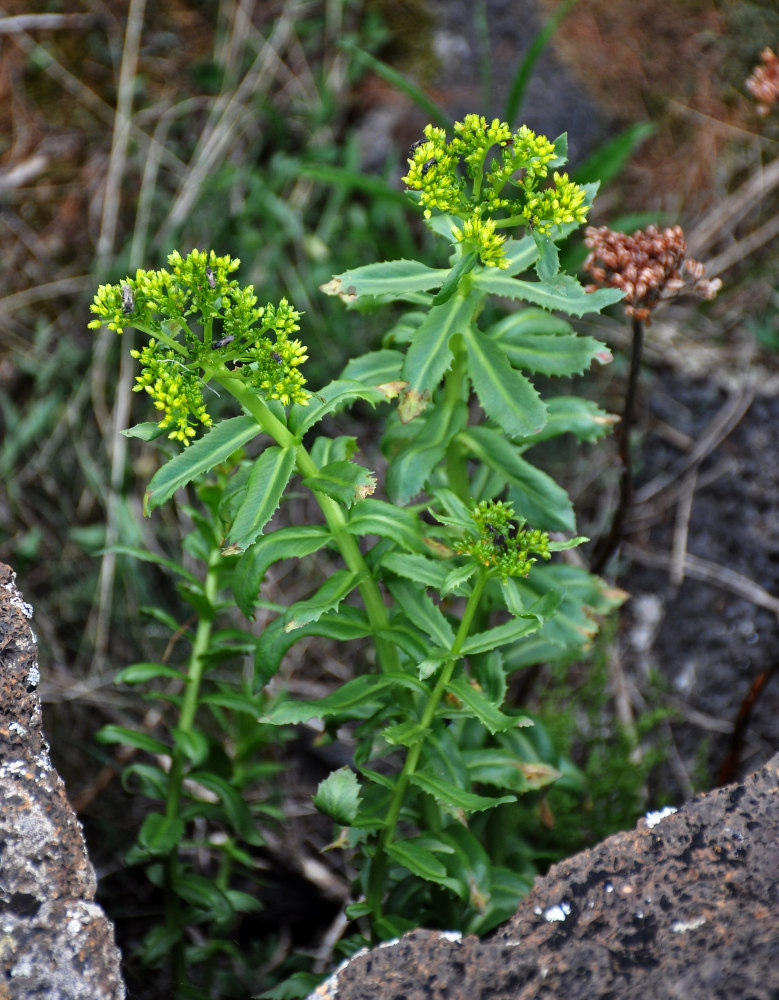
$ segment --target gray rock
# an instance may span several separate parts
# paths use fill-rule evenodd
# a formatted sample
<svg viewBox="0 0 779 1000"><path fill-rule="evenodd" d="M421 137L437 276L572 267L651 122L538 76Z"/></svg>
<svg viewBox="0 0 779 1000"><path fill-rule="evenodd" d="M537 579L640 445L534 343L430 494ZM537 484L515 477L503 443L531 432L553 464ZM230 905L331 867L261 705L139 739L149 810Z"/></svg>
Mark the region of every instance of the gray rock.
<svg viewBox="0 0 779 1000"><path fill-rule="evenodd" d="M11 569L0 562L0 1000L41 1000L120 1000L126 996L113 929L101 907L95 903L96 879L80 826L66 796L63 782L51 765L41 726L41 706L37 691L39 676L36 642L30 624L33 609L23 601Z"/></svg>
<svg viewBox="0 0 779 1000"><path fill-rule="evenodd" d="M778 755L743 782L700 795L672 814L651 814L632 831L613 835L598 846L552 867L536 884L513 918L486 939L457 939L421 929L357 957L319 988L314 997L341 1000L558 1000L779 1000L779 759Z"/></svg>

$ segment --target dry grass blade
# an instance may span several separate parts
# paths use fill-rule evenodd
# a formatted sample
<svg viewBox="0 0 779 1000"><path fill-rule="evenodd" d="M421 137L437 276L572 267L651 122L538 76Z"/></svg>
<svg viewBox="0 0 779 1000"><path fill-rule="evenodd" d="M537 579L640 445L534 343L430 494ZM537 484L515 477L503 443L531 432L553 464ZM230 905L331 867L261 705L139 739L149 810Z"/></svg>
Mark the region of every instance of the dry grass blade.
<svg viewBox="0 0 779 1000"><path fill-rule="evenodd" d="M779 185L779 157L755 174L725 201L718 204L705 215L703 219L688 235L689 253L697 259L704 259L710 247L731 230L736 223ZM713 277L725 269L721 267L719 272L707 265L707 276Z"/></svg>
<svg viewBox="0 0 779 1000"><path fill-rule="evenodd" d="M669 471L660 474L636 492L634 499L636 505L644 503L660 492L691 468L698 464L720 444L737 425L748 410L754 398L754 389L749 387L735 394L729 399L711 422L695 446L688 454L681 457Z"/></svg>
<svg viewBox="0 0 779 1000"><path fill-rule="evenodd" d="M188 173L181 183L175 199L158 235L158 241L164 245L189 214L199 196L208 177L234 141L241 128L241 118L247 122L252 120L244 103L255 93L269 83L272 73L280 59L280 54L293 32L295 13L299 3L286 4L283 14L276 20L270 39L264 43L253 63L231 95L226 101L217 124L212 130L206 129L200 138L191 159Z"/></svg>
<svg viewBox="0 0 779 1000"><path fill-rule="evenodd" d="M688 553L684 560L684 571L686 575L699 581L717 586L744 598L757 606L765 608L779 616L779 600L754 581L727 567ZM645 550L631 544L624 544L623 549L626 556L637 563L656 568L668 569L671 564L671 558L667 553Z"/></svg>

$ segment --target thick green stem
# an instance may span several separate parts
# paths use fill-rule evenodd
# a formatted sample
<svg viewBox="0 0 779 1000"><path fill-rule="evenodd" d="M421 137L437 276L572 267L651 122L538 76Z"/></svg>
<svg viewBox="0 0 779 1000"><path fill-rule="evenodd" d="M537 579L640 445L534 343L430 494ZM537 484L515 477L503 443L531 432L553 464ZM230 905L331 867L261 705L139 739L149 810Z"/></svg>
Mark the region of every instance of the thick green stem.
<svg viewBox="0 0 779 1000"><path fill-rule="evenodd" d="M400 668L397 650L394 644L377 634L389 627L389 617L378 583L372 575L361 553L356 539L347 531L347 518L342 506L324 493L313 491L324 517L347 567L358 575L358 585L369 621L374 631L378 661L383 672L397 672ZM282 447L295 449L297 469L303 477L313 477L320 471L306 449L281 421L276 418L260 397L246 388L241 380L221 374L214 376L214 380L229 392L255 419L262 430L270 436Z"/></svg>
<svg viewBox="0 0 779 1000"><path fill-rule="evenodd" d="M423 747L424 736L409 749L403 768L394 789L387 813L386 824L382 831L371 865L367 901L372 908L374 922L381 917L381 909L387 861L387 850L393 841L401 810L409 783L417 767ZM442 667L435 685L426 702L420 721L420 727L427 732L430 728L447 684L451 681L452 675L460 658L461 651L475 617L488 576L487 570L482 570L477 578L463 614L452 648L450 657Z"/></svg>

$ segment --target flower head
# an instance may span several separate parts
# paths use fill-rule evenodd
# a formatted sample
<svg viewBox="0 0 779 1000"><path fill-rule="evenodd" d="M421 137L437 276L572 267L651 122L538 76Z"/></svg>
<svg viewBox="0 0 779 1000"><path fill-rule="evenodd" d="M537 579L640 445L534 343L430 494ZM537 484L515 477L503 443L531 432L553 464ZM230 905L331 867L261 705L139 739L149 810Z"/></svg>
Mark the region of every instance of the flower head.
<svg viewBox="0 0 779 1000"><path fill-rule="evenodd" d="M141 374L137 376L134 391L146 391L151 397L155 407L164 414L158 424L161 429L170 431L168 437L188 445L196 433L191 417L205 426L211 426L212 420L206 409L202 394L202 383L198 376L181 362L173 350L162 350L153 338L140 350L131 350L131 355L140 361L142 366Z"/></svg>
<svg viewBox="0 0 779 1000"><path fill-rule="evenodd" d="M593 276L594 282L587 290L602 286L618 288L625 293L627 314L650 324L652 311L660 300L678 294L685 289L705 299L713 299L721 285L720 279L708 280L704 277L704 265L690 258L685 259L687 245L681 226L668 227L661 232L655 225L631 235L615 232L604 226L599 228L587 227L584 243L591 250L582 268Z"/></svg>
<svg viewBox="0 0 779 1000"><path fill-rule="evenodd" d="M436 210L467 220L465 226L454 231L457 241L471 243L478 251L483 264L500 267L503 253L487 226L489 222L492 229L522 225L543 235L551 235L557 226L585 222L589 207L585 189L571 181L566 174L554 172L550 182L549 169L563 163L564 136L556 143L524 126L513 133L507 124L496 119L489 122L482 116L470 114L454 125L454 137L448 142L445 130L431 125L426 126L423 139L413 145L409 158L409 171L403 179L410 189L417 192L427 218Z"/></svg>
<svg viewBox="0 0 779 1000"><path fill-rule="evenodd" d="M502 580L512 576L526 577L538 557L546 560L550 558L548 533L542 531L526 529L523 521L515 517L512 505L497 501L481 501L471 514L475 527L475 534L460 541L456 547L458 553L468 555L486 567L495 567Z"/></svg>
<svg viewBox="0 0 779 1000"><path fill-rule="evenodd" d="M132 353L143 366L136 390L145 390L164 414L158 426L170 431L170 437L188 444L196 432L193 423L211 424L202 396L202 388L213 375L228 373L260 392L267 398L306 406L309 396L300 367L307 359L306 347L293 335L299 330L300 313L283 298L279 304L260 306L252 285L242 287L231 276L241 263L227 256L195 249L185 256L176 251L168 256L168 269L141 271L117 284L100 286L90 309L97 317L88 324L93 330L105 325L119 333L129 324L151 336L147 347Z"/></svg>

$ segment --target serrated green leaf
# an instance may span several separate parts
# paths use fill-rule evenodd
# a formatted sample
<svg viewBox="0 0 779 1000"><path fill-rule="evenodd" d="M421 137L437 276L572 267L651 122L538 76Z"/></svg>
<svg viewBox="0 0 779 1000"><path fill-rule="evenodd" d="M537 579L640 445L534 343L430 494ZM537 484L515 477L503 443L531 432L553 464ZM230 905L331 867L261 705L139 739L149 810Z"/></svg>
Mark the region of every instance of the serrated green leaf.
<svg viewBox="0 0 779 1000"><path fill-rule="evenodd" d="M333 715L355 718L365 717L365 708L372 711L387 690L400 687L415 690L419 693L426 693L425 687L406 674L384 674L382 675L361 675L345 683L336 691L324 698L305 702L283 702L276 705L268 715L262 717L260 721L275 725L304 722L312 718L323 718Z"/></svg>
<svg viewBox="0 0 779 1000"><path fill-rule="evenodd" d="M545 310L535 306L527 306L510 313L491 325L487 331L488 335L497 341L505 345L513 344L517 340L521 340L530 335L555 335L574 334L576 331L570 322L562 317L552 314Z"/></svg>
<svg viewBox="0 0 779 1000"><path fill-rule="evenodd" d="M317 551L333 539L329 529L325 526L310 526L304 525L280 529L262 537L243 553L234 570L232 580L232 586L237 605L247 617L251 617L254 605L267 568L275 562L288 558L299 558Z"/></svg>
<svg viewBox="0 0 779 1000"><path fill-rule="evenodd" d="M150 662L143 662L131 665L119 671L114 679L114 683L137 684L144 683L161 677L173 679L186 680L185 674L174 668L163 664Z"/></svg>
<svg viewBox="0 0 779 1000"><path fill-rule="evenodd" d="M560 269L558 249L551 236L541 234L535 230L532 235L540 254L536 263L536 272L541 282L550 283L558 274Z"/></svg>
<svg viewBox="0 0 779 1000"><path fill-rule="evenodd" d="M317 437L311 447L309 453L313 462L320 469L331 462L352 460L359 447L356 437L348 435L342 435L333 438L324 436Z"/></svg>
<svg viewBox="0 0 779 1000"><path fill-rule="evenodd" d="M470 715L478 719L485 728L492 734L511 728L515 725L514 717L506 715L499 710L483 693L469 683L463 676L451 681L446 687L468 710Z"/></svg>
<svg viewBox="0 0 779 1000"><path fill-rule="evenodd" d="M336 615L323 615L320 619L292 632L285 631L283 617L279 617L265 627L257 642L255 654L255 674L258 686L264 685L274 676L280 665L282 658L289 648L302 638L311 635L317 635L343 642L364 637L372 633L371 626L362 610L348 606L342 606Z"/></svg>
<svg viewBox="0 0 779 1000"><path fill-rule="evenodd" d="M359 576L358 572L345 569L341 569L332 573L312 598L294 604L289 608L284 616L284 629L289 632L318 619L324 614L337 608L358 584Z"/></svg>
<svg viewBox="0 0 779 1000"><path fill-rule="evenodd" d="M462 752L471 780L480 784L484 784L522 794L530 790L527 780L522 770L522 761L513 750L501 747L483 747L485 748L466 749Z"/></svg>
<svg viewBox="0 0 779 1000"><path fill-rule="evenodd" d="M387 848L387 852L391 858L418 877L445 886L459 895L459 885L447 875L446 866L429 850L422 847L410 840L400 840L392 842Z"/></svg>
<svg viewBox="0 0 779 1000"><path fill-rule="evenodd" d="M480 296L462 296L458 294L442 305L431 308L416 332L406 357L402 377L409 385L409 390L420 395L431 393L438 385L444 373L451 363L452 355L449 344L452 335L462 332L468 325L480 301Z"/></svg>
<svg viewBox="0 0 779 1000"><path fill-rule="evenodd" d="M409 292L420 292L439 287L449 273L449 269L434 269L415 260L400 260L375 263L349 270L335 277L326 285L321 286L321 290L330 295L365 296L382 296L387 299L406 299Z"/></svg>
<svg viewBox="0 0 779 1000"><path fill-rule="evenodd" d="M601 438L611 431L620 418L601 409L594 402L578 397L558 396L548 400L548 421L540 432L521 441L523 447L567 433L572 433L578 440L592 442Z"/></svg>
<svg viewBox="0 0 779 1000"><path fill-rule="evenodd" d="M136 731L128 728L113 724L108 724L97 731L95 738L102 743L118 743L134 747L155 754L161 754L166 755L170 753L169 747L145 733Z"/></svg>
<svg viewBox="0 0 779 1000"><path fill-rule="evenodd" d="M447 658L445 654L438 656L429 656L420 661L417 665L417 675L420 680L425 680L437 672L443 664Z"/></svg>
<svg viewBox="0 0 779 1000"><path fill-rule="evenodd" d="M535 261L538 255L538 248L532 236L526 236L518 240L509 239L503 245L505 260L503 261L509 265L500 269L502 274L509 277L514 276L528 269Z"/></svg>
<svg viewBox="0 0 779 1000"><path fill-rule="evenodd" d="M374 473L353 462L347 461L335 461L320 468L318 474L304 479L303 483L307 488L324 493L349 509L368 494L375 492L376 484Z"/></svg>
<svg viewBox="0 0 779 1000"><path fill-rule="evenodd" d="M295 466L295 451L292 447L283 449L275 446L265 449L255 461L248 480L245 497L238 510L226 541L225 550L231 553L242 552L254 542L277 509Z"/></svg>
<svg viewBox="0 0 779 1000"><path fill-rule="evenodd" d="M395 504L405 505L424 488L425 484L442 460L451 441L467 424L468 415L467 404L460 399L452 402L442 401L426 414L420 430L390 459L386 481L387 493ZM422 423L420 418L415 424Z"/></svg>
<svg viewBox="0 0 779 1000"><path fill-rule="evenodd" d="M381 730L381 734L386 741L394 745L400 745L409 747L425 738L429 728L423 726L415 720L410 720L400 724L388 726Z"/></svg>
<svg viewBox="0 0 779 1000"><path fill-rule="evenodd" d="M459 438L477 458L502 475L509 486L510 496L518 515L526 518L532 528L545 530L575 531L575 518L571 502L566 492L549 476L519 456L515 447L497 430L483 426L474 426L461 433Z"/></svg>
<svg viewBox="0 0 779 1000"><path fill-rule="evenodd" d="M362 536L373 534L389 538L410 551L419 551L424 548L421 523L415 513L380 500L367 499L353 506L346 529L353 535Z"/></svg>
<svg viewBox="0 0 779 1000"><path fill-rule="evenodd" d="M533 385L509 364L506 355L495 342L474 327L469 327L464 333L469 359L469 373L483 409L509 436L522 436L538 432L546 421L546 407Z"/></svg>
<svg viewBox="0 0 779 1000"><path fill-rule="evenodd" d="M462 789L434 775L415 773L410 780L414 785L433 797L438 804L448 809L468 813L478 812L493 808L499 805L516 801L516 797L512 795L493 797L482 796Z"/></svg>
<svg viewBox="0 0 779 1000"><path fill-rule="evenodd" d="M291 432L301 439L305 433L327 415L338 411L357 399L361 399L375 406L379 403L385 402L390 398L387 393L373 386L367 386L355 380L340 379L330 383L310 398L307 405L295 404L289 408L288 426Z"/></svg>
<svg viewBox="0 0 779 1000"><path fill-rule="evenodd" d="M245 415L220 421L202 437L186 448L158 470L150 482L144 498L144 513L148 513L165 502L178 490L226 459L246 442L260 433L260 429L252 416Z"/></svg>
<svg viewBox="0 0 779 1000"><path fill-rule="evenodd" d="M388 588L408 619L430 638L439 648L450 649L454 643L454 631L439 608L425 590L407 580L388 581Z"/></svg>
<svg viewBox="0 0 779 1000"><path fill-rule="evenodd" d="M313 802L317 809L329 816L336 823L346 827L353 823L359 811L361 791L357 777L347 765L333 772L325 779L319 783Z"/></svg>
<svg viewBox="0 0 779 1000"><path fill-rule="evenodd" d="M384 349L365 354L349 361L341 374L341 380L355 380L367 385L376 386L400 379L404 356L401 352L388 349Z"/></svg>
<svg viewBox="0 0 779 1000"><path fill-rule="evenodd" d="M527 332L521 335L515 335L510 342L496 337L495 343L499 345L512 365L516 368L551 376L564 376L583 373L595 359L603 365L612 361L612 354L606 345L592 338L572 334L550 335Z"/></svg>
<svg viewBox="0 0 779 1000"><path fill-rule="evenodd" d="M465 585L470 578L475 574L477 567L473 562L468 562L461 566L455 566L448 572L441 587L441 592L444 596L453 592L469 593L471 591L465 589Z"/></svg>
<svg viewBox="0 0 779 1000"><path fill-rule="evenodd" d="M517 617L506 623L468 637L465 642L462 649L463 655L487 652L515 641L538 630L541 624L539 620L532 616L521 618Z"/></svg>
<svg viewBox="0 0 779 1000"><path fill-rule="evenodd" d="M498 274L492 273L497 269L486 269L473 276L473 285L483 292L536 304L550 310L558 310L579 317L589 313L599 312L604 308L619 301L624 297L624 293L616 289L601 289L588 293L578 280L573 276L560 274L554 280L554 285L540 282L529 282L510 277L503 273Z"/></svg>
<svg viewBox="0 0 779 1000"><path fill-rule="evenodd" d="M402 577L419 583L425 586L441 591L448 571L448 563L440 560L436 561L420 554L392 551L384 555L381 560L381 566Z"/></svg>

